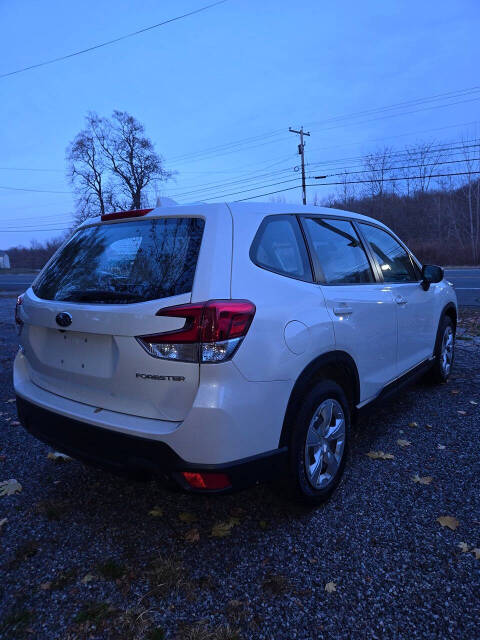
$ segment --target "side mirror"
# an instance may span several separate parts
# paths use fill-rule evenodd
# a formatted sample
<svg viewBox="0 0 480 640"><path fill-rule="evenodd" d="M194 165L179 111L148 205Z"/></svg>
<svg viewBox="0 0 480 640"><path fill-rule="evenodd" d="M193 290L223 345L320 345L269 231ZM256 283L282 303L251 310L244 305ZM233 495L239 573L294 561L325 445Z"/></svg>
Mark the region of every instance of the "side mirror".
<svg viewBox="0 0 480 640"><path fill-rule="evenodd" d="M422 270L422 280L421 284L424 290L427 291L432 283L437 283L442 281L444 277L444 272L442 268L438 266L432 265L423 265Z"/></svg>

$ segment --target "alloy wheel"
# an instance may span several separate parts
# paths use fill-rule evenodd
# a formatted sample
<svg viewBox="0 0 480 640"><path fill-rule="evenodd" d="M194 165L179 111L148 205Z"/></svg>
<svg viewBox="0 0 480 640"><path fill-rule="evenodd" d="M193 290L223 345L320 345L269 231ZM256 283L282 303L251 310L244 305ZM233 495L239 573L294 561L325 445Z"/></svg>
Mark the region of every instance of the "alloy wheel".
<svg viewBox="0 0 480 640"><path fill-rule="evenodd" d="M305 445L305 469L308 480L314 489L324 489L328 487L335 477L341 462L345 448L346 428L344 412L342 406L336 399L331 398L323 401L315 411L310 423L307 433Z"/></svg>
<svg viewBox="0 0 480 640"><path fill-rule="evenodd" d="M445 329L443 336L440 356L441 362L442 371L445 376L448 376L450 372L453 360L454 350L454 336L452 328L448 325Z"/></svg>

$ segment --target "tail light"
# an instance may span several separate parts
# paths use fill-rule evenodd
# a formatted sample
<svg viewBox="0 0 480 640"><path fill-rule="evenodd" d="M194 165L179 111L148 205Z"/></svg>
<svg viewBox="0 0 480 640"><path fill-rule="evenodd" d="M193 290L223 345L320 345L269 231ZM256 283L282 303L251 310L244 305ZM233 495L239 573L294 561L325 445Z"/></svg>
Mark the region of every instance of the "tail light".
<svg viewBox="0 0 480 640"><path fill-rule="evenodd" d="M25 294L22 294L17 297L17 300L15 310L15 321L17 328L19 334L24 324L24 323L20 316L20 308L23 303L24 295Z"/></svg>
<svg viewBox="0 0 480 640"><path fill-rule="evenodd" d="M229 488L231 485L229 478L226 474L222 473L186 472L182 472L182 476L191 488L205 490L219 490Z"/></svg>
<svg viewBox="0 0 480 640"><path fill-rule="evenodd" d="M123 211L109 213L101 215L101 220L104 221L127 218L140 217L144 216L154 209L150 208L148 209L142 209Z"/></svg>
<svg viewBox="0 0 480 640"><path fill-rule="evenodd" d="M157 316L185 318L185 325L180 329L153 335L136 337L138 341L147 352L154 357L161 359L203 363L220 362L230 359L247 333L256 311L255 305L247 300L212 300L207 302L173 306L157 311Z"/></svg>

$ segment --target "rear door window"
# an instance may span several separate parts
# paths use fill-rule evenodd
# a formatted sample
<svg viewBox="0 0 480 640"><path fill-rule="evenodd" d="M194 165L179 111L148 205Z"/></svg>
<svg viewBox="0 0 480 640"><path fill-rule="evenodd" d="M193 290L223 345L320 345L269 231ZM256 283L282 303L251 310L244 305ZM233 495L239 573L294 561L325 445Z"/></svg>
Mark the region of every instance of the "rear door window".
<svg viewBox="0 0 480 640"><path fill-rule="evenodd" d="M204 219L184 218L162 218L91 226L79 230L39 275L33 286L33 290L38 297L49 300L122 304L140 302L183 294L191 291L204 227Z"/></svg>
<svg viewBox="0 0 480 640"><path fill-rule="evenodd" d="M311 249L321 272L322 282L329 285L348 284L363 284L375 282L368 258L359 238L351 222L346 220L330 219L315 217L304 217L302 221L310 242Z"/></svg>
<svg viewBox="0 0 480 640"><path fill-rule="evenodd" d="M287 215L273 215L265 218L259 228L251 248L250 255L253 262L263 268L290 277L303 280L312 281L311 269L307 252L302 234L295 216Z"/></svg>

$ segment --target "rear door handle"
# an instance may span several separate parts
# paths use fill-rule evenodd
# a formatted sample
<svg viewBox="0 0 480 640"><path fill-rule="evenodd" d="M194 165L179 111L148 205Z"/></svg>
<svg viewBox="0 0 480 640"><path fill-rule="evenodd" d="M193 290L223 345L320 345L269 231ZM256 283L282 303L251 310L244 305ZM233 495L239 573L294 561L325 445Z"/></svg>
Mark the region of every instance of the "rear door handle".
<svg viewBox="0 0 480 640"><path fill-rule="evenodd" d="M399 305L404 305L408 302L406 298L402 296L399 295L395 297L395 302Z"/></svg>
<svg viewBox="0 0 480 640"><path fill-rule="evenodd" d="M340 316L351 315L353 312L353 308L348 306L337 306L333 308L333 311L335 315Z"/></svg>

